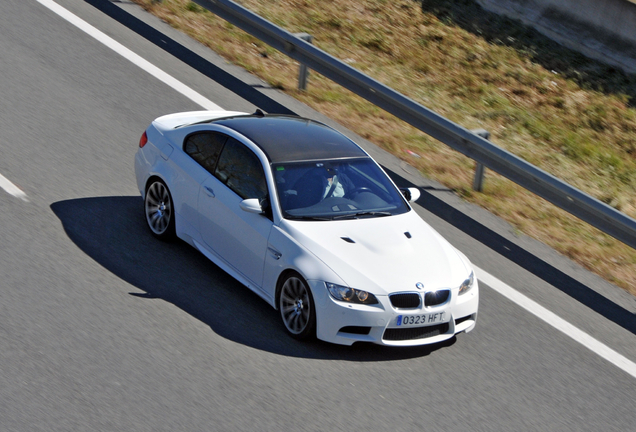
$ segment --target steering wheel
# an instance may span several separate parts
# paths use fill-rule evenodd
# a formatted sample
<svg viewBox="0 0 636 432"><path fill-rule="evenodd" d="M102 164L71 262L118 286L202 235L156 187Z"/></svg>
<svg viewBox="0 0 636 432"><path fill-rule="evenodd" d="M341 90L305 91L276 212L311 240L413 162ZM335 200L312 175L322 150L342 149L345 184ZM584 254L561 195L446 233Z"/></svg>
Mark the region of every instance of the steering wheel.
<svg viewBox="0 0 636 432"><path fill-rule="evenodd" d="M361 186L363 187L357 187L347 193L348 196L352 198L353 198L362 192L368 192L372 193L371 189L367 187Z"/></svg>

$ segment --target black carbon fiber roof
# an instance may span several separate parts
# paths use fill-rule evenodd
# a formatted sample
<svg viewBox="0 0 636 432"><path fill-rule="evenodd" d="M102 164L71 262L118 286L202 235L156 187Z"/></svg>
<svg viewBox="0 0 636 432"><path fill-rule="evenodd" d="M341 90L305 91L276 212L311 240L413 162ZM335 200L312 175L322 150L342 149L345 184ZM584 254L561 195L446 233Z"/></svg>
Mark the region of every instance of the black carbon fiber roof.
<svg viewBox="0 0 636 432"><path fill-rule="evenodd" d="M275 115L252 115L220 119L212 122L232 129L249 139L261 148L267 155L271 163L363 157L367 157L366 153L355 143L339 132L319 122L299 117Z"/></svg>

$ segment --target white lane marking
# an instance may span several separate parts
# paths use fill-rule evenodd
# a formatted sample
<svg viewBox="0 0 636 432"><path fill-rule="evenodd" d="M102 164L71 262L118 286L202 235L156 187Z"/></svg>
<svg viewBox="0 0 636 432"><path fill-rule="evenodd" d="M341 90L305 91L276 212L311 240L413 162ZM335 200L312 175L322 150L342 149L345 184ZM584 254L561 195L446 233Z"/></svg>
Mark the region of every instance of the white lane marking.
<svg viewBox="0 0 636 432"><path fill-rule="evenodd" d="M122 56L148 73L166 84L178 92L187 97L207 110L222 110L222 108L202 95L149 62L121 44L86 22L58 4L51 0L36 0L69 22Z"/></svg>
<svg viewBox="0 0 636 432"><path fill-rule="evenodd" d="M485 271L473 265L474 268L477 273L477 278L499 293L573 339L598 355L621 369L636 378L636 364L624 356L605 345L566 321L547 309Z"/></svg>
<svg viewBox="0 0 636 432"><path fill-rule="evenodd" d="M0 175L0 187L13 196L23 200L23 201L27 202L29 201L27 195L21 190L1 174Z"/></svg>
<svg viewBox="0 0 636 432"><path fill-rule="evenodd" d="M570 337L595 353L636 378L636 364L617 352L608 347L572 325L495 277L474 265L478 278L493 289ZM70 12L50 0L36 0L58 14L84 31L167 84L207 109L214 110L221 110L223 109L159 69Z"/></svg>

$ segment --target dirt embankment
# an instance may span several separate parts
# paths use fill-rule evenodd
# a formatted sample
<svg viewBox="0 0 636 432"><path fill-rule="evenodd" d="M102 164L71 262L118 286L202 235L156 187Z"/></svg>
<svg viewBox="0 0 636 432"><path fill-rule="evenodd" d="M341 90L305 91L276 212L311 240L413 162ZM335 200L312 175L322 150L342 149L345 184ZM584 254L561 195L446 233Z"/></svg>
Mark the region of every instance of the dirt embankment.
<svg viewBox="0 0 636 432"><path fill-rule="evenodd" d="M487 10L520 20L567 47L578 51L587 56L619 67L629 73L636 73L636 2L631 0L476 0Z"/></svg>

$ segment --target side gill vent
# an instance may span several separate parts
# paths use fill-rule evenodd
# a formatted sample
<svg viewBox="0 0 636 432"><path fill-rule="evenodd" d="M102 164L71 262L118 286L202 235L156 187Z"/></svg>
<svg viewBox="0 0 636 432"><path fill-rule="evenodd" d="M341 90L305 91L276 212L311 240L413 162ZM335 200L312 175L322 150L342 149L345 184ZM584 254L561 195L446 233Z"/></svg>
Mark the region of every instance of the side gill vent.
<svg viewBox="0 0 636 432"><path fill-rule="evenodd" d="M410 232L405 232L404 234L408 239L412 238L412 234L411 236Z"/></svg>
<svg viewBox="0 0 636 432"><path fill-rule="evenodd" d="M340 238L346 242L351 243L355 243L355 241L348 237L342 237Z"/></svg>

